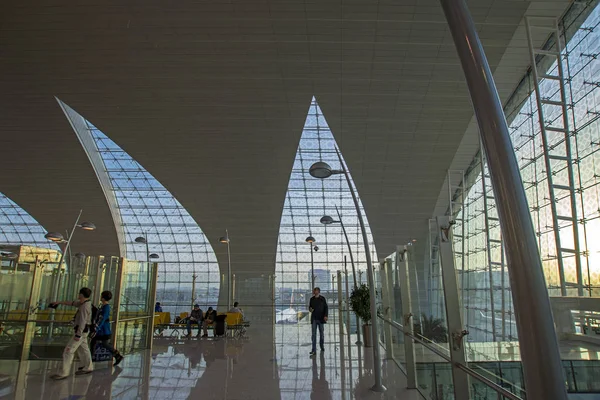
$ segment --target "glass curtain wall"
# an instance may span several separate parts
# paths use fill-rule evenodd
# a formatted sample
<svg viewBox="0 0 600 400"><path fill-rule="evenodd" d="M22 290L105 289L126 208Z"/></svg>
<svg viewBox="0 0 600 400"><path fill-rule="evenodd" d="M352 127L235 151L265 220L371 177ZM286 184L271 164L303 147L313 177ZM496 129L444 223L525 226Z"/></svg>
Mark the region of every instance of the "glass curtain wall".
<svg viewBox="0 0 600 400"><path fill-rule="evenodd" d="M348 185L343 175L334 175L326 179L317 179L309 175L308 170L313 163L320 161L326 162L334 169L342 169L335 151L337 144L321 110L315 98L312 99L294 162L285 199L278 240L276 261L275 302L278 309L278 322L287 321L285 310L295 309L306 310L311 290L311 251L313 259L315 278L315 286L319 286L331 305L336 304L337 294L333 276L337 270L344 270L346 259L350 287L353 287L352 268L347 247L340 224L322 225L319 220L324 216L331 216L335 221L339 220L336 207L346 228L357 271L357 281L367 283L364 247L357 215ZM377 260L375 248L364 210L360 204L365 222L373 260ZM311 246L305 241L308 236L314 237L316 242Z"/></svg>
<svg viewBox="0 0 600 400"><path fill-rule="evenodd" d="M0 245L14 245L18 246L23 245L53 249L58 251L58 246L44 237L47 232L33 217L22 208L2 193L0 193Z"/></svg>
<svg viewBox="0 0 600 400"><path fill-rule="evenodd" d="M550 296L600 296L600 179L600 84L598 80L600 65L600 10L595 1L587 4L574 4L562 22L565 29L566 44L563 59L571 135L567 138L571 145L575 183L577 224L580 254L562 252L563 271L560 270L555 239L557 228L553 219L546 166L547 155L544 151L532 75L527 74L505 109L531 212ZM505 264L504 251L495 203L485 160L478 154L465 176L466 190L460 189L454 196L463 200L463 208L458 212L454 247L464 310L466 329L470 331L469 341L513 341L517 339L509 282ZM563 248L575 248L575 238L568 222L558 220ZM540 83L542 98L556 99L560 96L558 83L547 78ZM567 185L567 175L565 167L551 159L553 185ZM548 134L549 148L556 154L565 151L565 136ZM565 193L556 196L557 215L571 215L571 205ZM552 75L558 75L556 63L543 66L541 59L537 69ZM558 111L545 113L545 124L550 125L561 117ZM561 284L561 272L565 278Z"/></svg>
<svg viewBox="0 0 600 400"><path fill-rule="evenodd" d="M220 274L216 256L211 245L199 226L177 199L142 166L95 126L59 100L61 105L86 151L103 187L120 236L121 255L132 260L147 261L148 253L158 255L158 259L150 260L159 262L159 273L156 299L160 302L165 312L171 312L173 317L182 312L189 312L193 303L198 303L204 308L217 305L220 285ZM146 238L147 244L136 242L137 237Z"/></svg>

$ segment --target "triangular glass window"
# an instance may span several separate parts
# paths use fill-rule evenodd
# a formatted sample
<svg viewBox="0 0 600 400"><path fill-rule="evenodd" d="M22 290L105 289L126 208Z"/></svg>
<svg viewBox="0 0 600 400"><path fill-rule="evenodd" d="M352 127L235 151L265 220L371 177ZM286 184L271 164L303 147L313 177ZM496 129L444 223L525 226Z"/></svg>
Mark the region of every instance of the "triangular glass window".
<svg viewBox="0 0 600 400"><path fill-rule="evenodd" d="M145 261L149 252L159 255L159 274L156 300L161 302L164 311L168 311L176 314L190 310L192 303L199 303L204 310L209 306L216 306L218 301L220 276L217 258L210 243L198 225L177 199L141 165L96 127L63 102L57 99L89 157L105 193L117 230L121 255L127 258ZM148 243L148 247L135 241L136 237L145 237ZM192 286L196 289L192 295ZM193 286L194 276L196 280Z"/></svg>

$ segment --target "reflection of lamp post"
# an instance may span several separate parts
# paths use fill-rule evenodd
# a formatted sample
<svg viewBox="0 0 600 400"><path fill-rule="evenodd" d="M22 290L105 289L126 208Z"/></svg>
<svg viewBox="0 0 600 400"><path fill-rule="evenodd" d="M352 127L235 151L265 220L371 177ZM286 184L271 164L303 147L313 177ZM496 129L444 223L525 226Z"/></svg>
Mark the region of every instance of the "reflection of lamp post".
<svg viewBox="0 0 600 400"><path fill-rule="evenodd" d="M386 390L382 383L381 370L381 357L379 343L379 333L377 315L376 297L372 261L364 222L356 194L354 191L350 178L338 149L336 146L335 150L342 169L343 170L333 170L326 162L318 162L313 164L309 170L310 175L316 178L323 179L327 178L335 174L340 174L344 175L351 193L361 228L366 258L370 292L370 309L373 320L372 327L372 336L375 343L373 347L375 384L372 388L373 391L381 392Z"/></svg>
<svg viewBox="0 0 600 400"><path fill-rule="evenodd" d="M358 285L357 283L355 265L352 251L345 227L342 220L340 213L336 205L336 211L338 215L338 222L329 216L323 216L320 220L321 223L325 225L330 225L336 223L340 223L342 228L345 239L348 249L350 257L352 269L354 284L354 289L357 289ZM355 314L357 325L357 342L354 344L362 344L360 337L360 323L358 315Z"/></svg>
<svg viewBox="0 0 600 400"><path fill-rule="evenodd" d="M146 238L141 236L136 238L133 240L137 243L144 244L146 245L146 260L148 264L150 264L150 260L153 259L158 259L159 255L155 253L150 253L149 250L149 244Z"/></svg>
<svg viewBox="0 0 600 400"><path fill-rule="evenodd" d="M231 287L231 269L230 246L230 239L228 234L228 230L226 228L226 235L223 237L219 238L219 242L227 245L228 266L227 291L227 310L231 309L232 294Z"/></svg>
<svg viewBox="0 0 600 400"><path fill-rule="evenodd" d="M311 293L315 286L314 261L313 254L313 245L316 241L314 237L310 236L309 236L304 240L310 245L311 263L311 283L310 291Z"/></svg>

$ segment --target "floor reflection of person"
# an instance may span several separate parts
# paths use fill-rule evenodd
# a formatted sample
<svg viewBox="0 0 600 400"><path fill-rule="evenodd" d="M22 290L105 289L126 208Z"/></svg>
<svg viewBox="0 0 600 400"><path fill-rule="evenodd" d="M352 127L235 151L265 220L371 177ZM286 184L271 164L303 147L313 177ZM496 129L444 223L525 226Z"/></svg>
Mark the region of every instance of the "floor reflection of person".
<svg viewBox="0 0 600 400"><path fill-rule="evenodd" d="M312 357L312 384L311 399L316 400L325 400L332 399L328 381L326 380L325 365L325 358L323 353L321 353L320 358L320 369L318 373L317 368L317 364L316 357Z"/></svg>
<svg viewBox="0 0 600 400"><path fill-rule="evenodd" d="M86 396L95 400L108 400L112 399L112 385L122 371L121 367L116 366L113 371L109 369L99 371L94 374L88 389Z"/></svg>

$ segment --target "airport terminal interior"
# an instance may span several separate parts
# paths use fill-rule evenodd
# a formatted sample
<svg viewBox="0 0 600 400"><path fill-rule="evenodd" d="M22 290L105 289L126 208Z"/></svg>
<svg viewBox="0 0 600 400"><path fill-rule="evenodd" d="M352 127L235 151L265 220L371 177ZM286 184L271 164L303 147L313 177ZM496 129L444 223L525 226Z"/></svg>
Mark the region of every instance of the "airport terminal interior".
<svg viewBox="0 0 600 400"><path fill-rule="evenodd" d="M600 398L600 0L260 0L96 1L26 0L0 3L0 261L0 399L142 399L216 399L587 400Z"/></svg>

